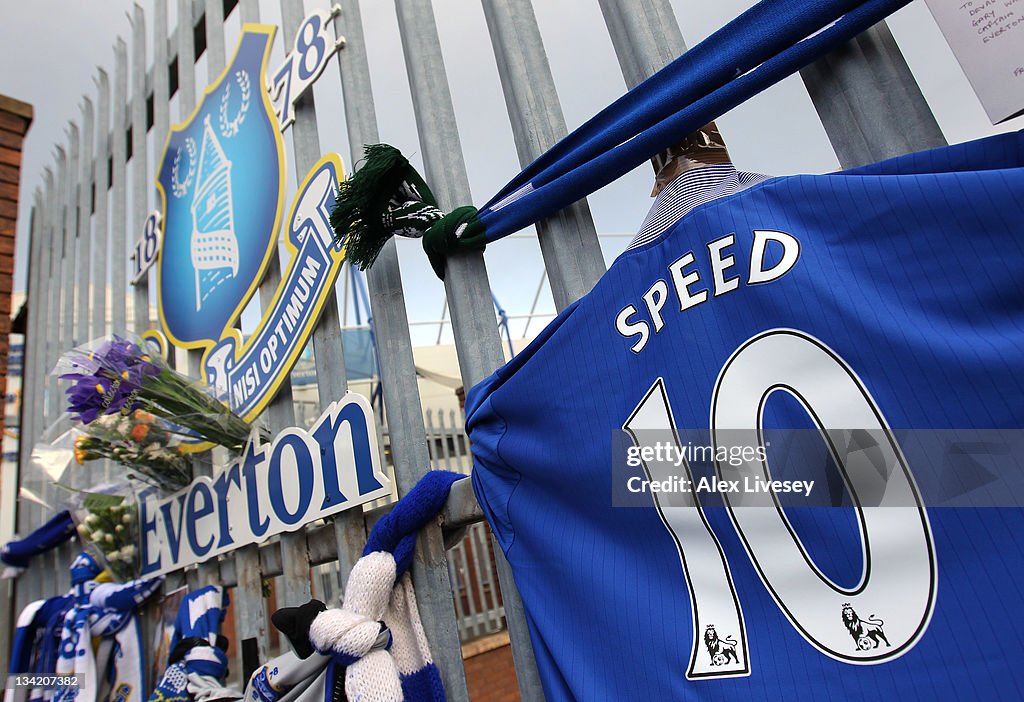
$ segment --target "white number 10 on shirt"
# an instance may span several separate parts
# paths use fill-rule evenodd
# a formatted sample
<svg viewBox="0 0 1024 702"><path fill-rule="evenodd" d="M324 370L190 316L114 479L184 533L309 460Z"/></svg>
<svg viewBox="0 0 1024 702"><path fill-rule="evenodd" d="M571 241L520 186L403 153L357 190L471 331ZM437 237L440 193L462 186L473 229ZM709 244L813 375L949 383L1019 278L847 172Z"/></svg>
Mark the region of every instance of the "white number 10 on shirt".
<svg viewBox="0 0 1024 702"><path fill-rule="evenodd" d="M826 576L812 560L775 497L766 491L723 494L733 524L759 576L786 617L805 640L827 656L852 664L879 664L910 651L925 631L935 604L937 574L934 545L926 511L909 467L881 412L857 376L839 356L817 339L795 330L772 330L751 338L732 354L718 377L711 402L711 439L719 447L725 434L733 445L762 447L762 415L770 394L783 391L796 399L812 417L827 444L852 498L860 529L863 568L860 580L853 588L843 588ZM662 521L676 543L691 602L694 633L688 679L743 676L751 673L748 636L774 636L772 632L746 632L740 600L723 550L704 515L696 492L666 498L661 492L652 495ZM652 437L681 446L663 380L659 377L622 427L637 444ZM735 465L716 461L716 472L720 480L771 479L768 463L758 458ZM659 481L675 476L694 481L685 459L678 469L671 461L644 461L648 480ZM865 431L876 440L869 453L840 438L853 430Z"/></svg>

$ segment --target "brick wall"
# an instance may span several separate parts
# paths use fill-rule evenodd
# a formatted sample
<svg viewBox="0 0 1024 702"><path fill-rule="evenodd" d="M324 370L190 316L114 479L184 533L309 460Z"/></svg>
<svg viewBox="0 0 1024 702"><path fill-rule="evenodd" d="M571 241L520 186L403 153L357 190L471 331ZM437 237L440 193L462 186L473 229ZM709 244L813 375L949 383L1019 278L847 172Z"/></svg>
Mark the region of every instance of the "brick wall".
<svg viewBox="0 0 1024 702"><path fill-rule="evenodd" d="M6 394L6 382L11 310L11 296L13 284L14 257L19 194L20 172L23 140L32 120L33 114L32 106L0 94L0 398ZM0 430L2 430L2 417L0 417Z"/></svg>
<svg viewBox="0 0 1024 702"><path fill-rule="evenodd" d="M462 649L470 702L519 702L520 699L511 649L507 632L503 632L490 636L484 637L463 645Z"/></svg>

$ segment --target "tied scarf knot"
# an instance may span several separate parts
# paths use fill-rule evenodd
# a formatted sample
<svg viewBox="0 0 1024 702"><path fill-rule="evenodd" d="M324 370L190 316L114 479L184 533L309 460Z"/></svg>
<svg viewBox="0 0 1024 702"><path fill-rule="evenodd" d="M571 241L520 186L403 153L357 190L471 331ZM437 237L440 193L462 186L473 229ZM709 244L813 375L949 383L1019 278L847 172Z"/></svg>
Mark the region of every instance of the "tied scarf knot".
<svg viewBox="0 0 1024 702"><path fill-rule="evenodd" d="M375 552L364 556L353 566L346 588L342 609L327 609L317 615L310 626L309 641L319 652L331 655L335 661L346 667L345 678L345 690L349 699L397 702L403 700L400 672L391 651L391 632L382 621L389 606L396 579L397 571L394 556L387 552Z"/></svg>
<svg viewBox="0 0 1024 702"><path fill-rule="evenodd" d="M388 651L391 645L391 634L384 622L342 609L329 609L320 614L310 627L310 639L317 641L317 650L321 653L330 655L344 666L348 666L375 651ZM328 647L323 647L323 643L329 643Z"/></svg>
<svg viewBox="0 0 1024 702"><path fill-rule="evenodd" d="M483 249L486 243L484 235L485 229L478 216L478 208L471 206L462 206L443 216L430 226L423 238L423 247L434 271L440 280L444 280L446 259L452 252L460 250Z"/></svg>
<svg viewBox="0 0 1024 702"><path fill-rule="evenodd" d="M303 630L312 648L331 660L327 668L328 689L335 690L336 675L343 671L346 699L367 702L444 702L445 696L439 673L433 662L419 616L409 570L417 532L436 517L443 507L454 482L465 476L443 471L430 471L393 506L391 511L377 522L369 537L362 556L353 567L346 585L342 607L338 609L319 609L308 605L279 619L293 632ZM308 627L295 626L296 621L310 615L315 613Z"/></svg>
<svg viewBox="0 0 1024 702"><path fill-rule="evenodd" d="M484 228L472 206L461 207L448 214L444 213L426 182L398 150L386 144L366 145L363 164L354 174L340 185L331 216L336 241L344 244L346 259L364 271L372 265L389 239L394 235L423 239L423 246L438 277L444 279L444 262L447 255L456 250L481 249L485 246Z"/></svg>

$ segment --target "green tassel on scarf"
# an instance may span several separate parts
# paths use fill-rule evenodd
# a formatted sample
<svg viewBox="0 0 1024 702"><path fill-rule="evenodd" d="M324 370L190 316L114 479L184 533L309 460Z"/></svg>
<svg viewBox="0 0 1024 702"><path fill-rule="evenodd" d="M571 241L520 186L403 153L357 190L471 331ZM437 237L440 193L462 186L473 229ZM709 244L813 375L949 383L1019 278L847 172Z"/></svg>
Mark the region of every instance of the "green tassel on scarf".
<svg viewBox="0 0 1024 702"><path fill-rule="evenodd" d="M361 167L348 179L341 183L331 219L336 241L346 243L346 258L362 271L371 266L390 237L396 235L423 239L424 248L438 277L444 279L445 258L451 251L459 249L483 249L485 242L483 228L477 219L475 208L463 207L448 215L438 208L436 199L425 181L398 150L386 144L366 145Z"/></svg>

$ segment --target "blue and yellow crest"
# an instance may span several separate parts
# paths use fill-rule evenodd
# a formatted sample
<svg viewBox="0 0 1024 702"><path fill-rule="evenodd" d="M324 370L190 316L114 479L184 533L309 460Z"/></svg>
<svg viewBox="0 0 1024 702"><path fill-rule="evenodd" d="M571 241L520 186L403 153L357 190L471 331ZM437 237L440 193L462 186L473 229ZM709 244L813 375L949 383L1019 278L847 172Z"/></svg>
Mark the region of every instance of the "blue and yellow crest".
<svg viewBox="0 0 1024 702"><path fill-rule="evenodd" d="M189 120L171 129L157 176L164 228L158 263L158 300L162 331L152 330L145 335L164 354L173 346L202 350L203 379L216 395L247 421L253 421L281 387L306 344L330 296L345 256L345 245L335 240L329 219L344 171L340 155L326 153L301 180L287 222L284 240L286 254L280 281L256 328L244 340L234 324L264 277L272 256L277 255L278 233L284 211L285 162L280 124L267 90L266 67L276 28L266 25L246 24L229 67L210 85ZM297 44L275 76L291 85L298 81L298 89L285 91L290 101L311 85L318 72L303 76L305 49ZM305 22L321 34L330 26L327 12L315 12ZM318 61L325 62L332 52L320 51Z"/></svg>
<svg viewBox="0 0 1024 702"><path fill-rule="evenodd" d="M209 347L231 326L255 291L274 252L283 206L284 184L284 151L279 126L264 86L266 67L276 29L269 25L246 24L230 65L206 90L198 106L187 121L171 128L156 182L162 199L164 231L158 266L157 291L159 308L164 332L174 345L190 348Z"/></svg>

